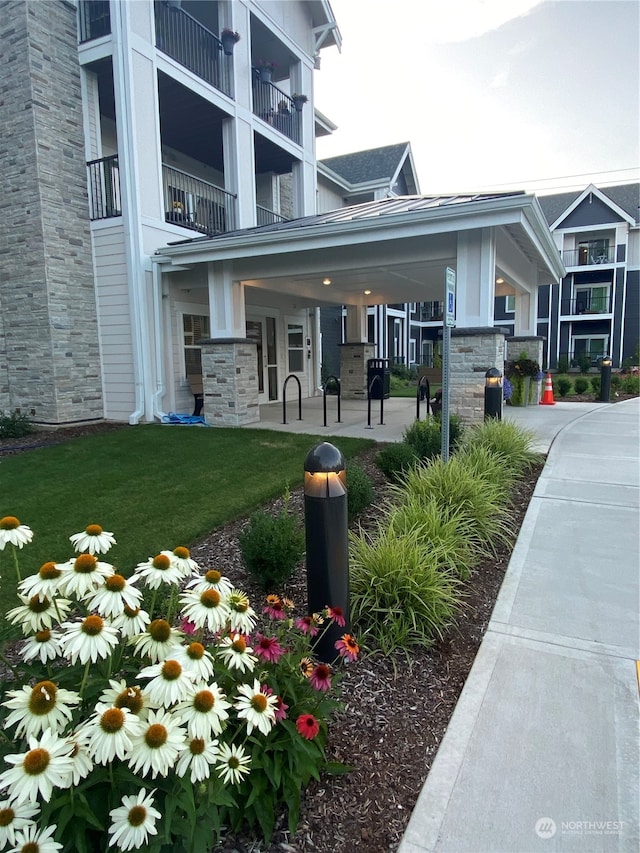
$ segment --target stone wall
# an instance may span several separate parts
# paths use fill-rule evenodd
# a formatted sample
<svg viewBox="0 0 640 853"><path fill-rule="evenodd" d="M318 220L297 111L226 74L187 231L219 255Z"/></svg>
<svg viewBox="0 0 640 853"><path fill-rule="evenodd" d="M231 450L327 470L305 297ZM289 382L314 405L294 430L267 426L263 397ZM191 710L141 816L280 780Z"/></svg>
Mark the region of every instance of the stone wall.
<svg viewBox="0 0 640 853"><path fill-rule="evenodd" d="M345 399L367 399L367 361L375 355L374 345L367 343L345 343L340 346L340 370L341 396Z"/></svg>
<svg viewBox="0 0 640 853"><path fill-rule="evenodd" d="M203 413L207 422L213 426L238 426L256 422L260 420L259 409L257 366L257 349L254 342L244 339L225 339L202 341Z"/></svg>
<svg viewBox="0 0 640 853"><path fill-rule="evenodd" d="M103 417L100 359L92 263L77 35L76 8L68 2L20 2L0 2L0 53L3 57L2 98L0 102L0 169L3 191L0 200L0 211L5 227L0 230L0 311L3 315L0 342L0 409L19 409L39 422L57 424Z"/></svg>
<svg viewBox="0 0 640 853"><path fill-rule="evenodd" d="M459 415L466 424L481 423L484 419L484 395L486 370L494 366L504 373L505 333L498 328L483 328L452 329L450 371L450 411Z"/></svg>

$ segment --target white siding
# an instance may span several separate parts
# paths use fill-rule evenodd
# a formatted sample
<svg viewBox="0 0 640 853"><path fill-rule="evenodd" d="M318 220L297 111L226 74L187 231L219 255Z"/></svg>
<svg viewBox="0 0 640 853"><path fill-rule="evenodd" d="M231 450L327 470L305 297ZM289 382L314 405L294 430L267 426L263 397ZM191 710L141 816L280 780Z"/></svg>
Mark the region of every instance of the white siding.
<svg viewBox="0 0 640 853"><path fill-rule="evenodd" d="M343 207L343 199L341 194L328 188L327 186L318 183L317 204L317 212L321 213Z"/></svg>

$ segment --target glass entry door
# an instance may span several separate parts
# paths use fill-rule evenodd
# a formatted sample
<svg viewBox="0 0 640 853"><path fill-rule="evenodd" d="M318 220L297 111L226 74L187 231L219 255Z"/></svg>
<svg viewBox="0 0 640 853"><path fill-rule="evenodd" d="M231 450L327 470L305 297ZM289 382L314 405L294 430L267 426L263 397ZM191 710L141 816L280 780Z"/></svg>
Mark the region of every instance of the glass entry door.
<svg viewBox="0 0 640 853"><path fill-rule="evenodd" d="M277 352L276 317L264 317L255 319L247 319L246 324L247 337L256 344L257 352L257 370L259 397L259 404L276 401L278 397L278 375Z"/></svg>

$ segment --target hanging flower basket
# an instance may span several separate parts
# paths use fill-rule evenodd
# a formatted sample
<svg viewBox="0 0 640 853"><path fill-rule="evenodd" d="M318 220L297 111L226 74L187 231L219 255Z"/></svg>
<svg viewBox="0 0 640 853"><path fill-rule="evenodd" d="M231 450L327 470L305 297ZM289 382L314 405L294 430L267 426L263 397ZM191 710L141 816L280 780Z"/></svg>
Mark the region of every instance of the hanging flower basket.
<svg viewBox="0 0 640 853"><path fill-rule="evenodd" d="M260 76L260 80L264 83L272 83L272 78L273 72L276 66L275 62L268 60L260 60L258 64L258 69Z"/></svg>
<svg viewBox="0 0 640 853"><path fill-rule="evenodd" d="M220 36L220 40L222 44L222 48L225 55L229 56L233 54L234 45L240 40L240 34L229 29L223 29L223 30Z"/></svg>
<svg viewBox="0 0 640 853"><path fill-rule="evenodd" d="M302 94L293 94L292 97L293 104L296 112L301 112L305 103L306 103L308 99L306 95Z"/></svg>

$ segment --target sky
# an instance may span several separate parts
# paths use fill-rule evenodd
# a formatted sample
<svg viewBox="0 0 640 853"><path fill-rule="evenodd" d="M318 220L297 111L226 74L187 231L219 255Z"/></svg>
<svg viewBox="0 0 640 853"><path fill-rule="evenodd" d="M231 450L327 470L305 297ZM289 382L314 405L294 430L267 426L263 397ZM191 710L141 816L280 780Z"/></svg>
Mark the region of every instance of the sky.
<svg viewBox="0 0 640 853"><path fill-rule="evenodd" d="M602 185L640 180L640 14L640 0L330 0L342 37L342 52L332 46L321 51L321 69L314 74L315 106L339 127L331 136L316 140L319 159L409 140L422 193L522 189L541 193L582 188L590 182Z"/></svg>

